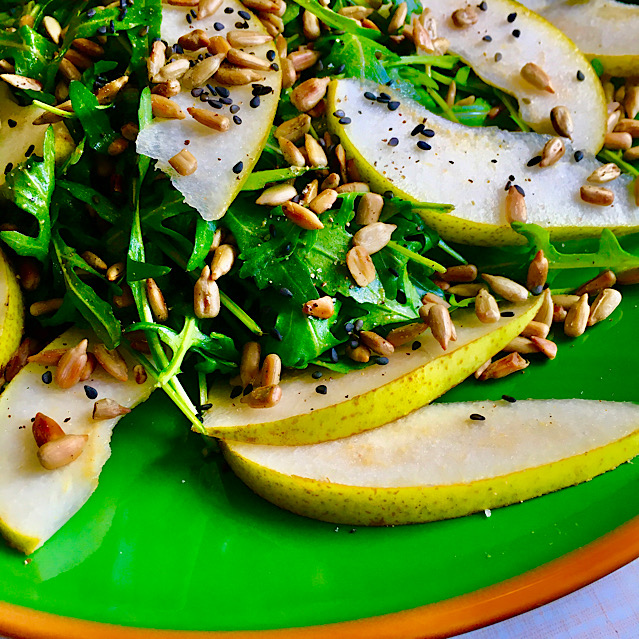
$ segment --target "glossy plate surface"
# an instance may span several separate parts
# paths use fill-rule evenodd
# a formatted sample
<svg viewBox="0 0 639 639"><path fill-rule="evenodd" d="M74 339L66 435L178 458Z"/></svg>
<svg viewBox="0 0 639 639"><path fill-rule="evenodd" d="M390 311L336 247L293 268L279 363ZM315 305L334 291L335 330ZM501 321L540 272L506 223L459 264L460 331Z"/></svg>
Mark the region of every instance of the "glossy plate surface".
<svg viewBox="0 0 639 639"><path fill-rule="evenodd" d="M146 628L189 630L263 630L339 622L401 611L471 593L525 573L588 544L639 516L639 464L627 464L588 483L517 505L456 520L407 527L358 529L308 520L283 511L256 497L228 470L216 454L203 455L204 442L191 432L158 392L153 399L118 424L113 441L113 456L105 467L99 487L84 509L26 563L24 556L0 544L0 600L28 608L86 620ZM445 400L498 399L504 393L520 398L580 398L639 401L636 385L636 327L639 321L639 294L626 291L621 311L572 342L558 335L559 355L553 363L536 359L524 373L484 384L469 380L447 395ZM582 572L577 580L574 565L557 563L537 584L533 599L517 598L494 616L513 614L580 586L631 559L638 551L633 545L620 549L614 536L581 552ZM16 632L21 611L0 606L0 631ZM58 637L37 614L27 637ZM462 597L458 612L466 611L463 629L483 622ZM515 585L501 584L498 591L511 597ZM393 633L392 628L383 637L408 636ZM378 636L370 628L367 637ZM117 630L104 635L118 637Z"/></svg>

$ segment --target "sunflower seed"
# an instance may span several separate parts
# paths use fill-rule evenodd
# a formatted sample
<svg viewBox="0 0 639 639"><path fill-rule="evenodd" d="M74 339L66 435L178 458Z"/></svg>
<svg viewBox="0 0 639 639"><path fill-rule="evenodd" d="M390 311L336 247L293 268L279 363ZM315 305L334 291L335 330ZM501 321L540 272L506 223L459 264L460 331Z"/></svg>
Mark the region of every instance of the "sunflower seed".
<svg viewBox="0 0 639 639"><path fill-rule="evenodd" d="M376 193L369 192L362 195L358 204L355 220L356 223L363 226L372 224L378 222L380 216L384 205L384 200L382 196Z"/></svg>
<svg viewBox="0 0 639 639"><path fill-rule="evenodd" d="M207 45L208 52L214 55L221 54L225 56L231 47L229 41L225 37L218 35L210 37L208 47Z"/></svg>
<svg viewBox="0 0 639 639"><path fill-rule="evenodd" d="M551 84L549 76L543 69L533 62L526 63L521 69L520 72L521 77L532 86L537 89L551 93L555 93Z"/></svg>
<svg viewBox="0 0 639 639"><path fill-rule="evenodd" d="M122 382L128 381L128 367L126 362L117 349L110 350L103 344L98 344L93 348L93 353L97 361L108 374Z"/></svg>
<svg viewBox="0 0 639 639"><path fill-rule="evenodd" d="M302 22L303 32L307 40L316 40L321 34L320 23L318 18L310 10L304 10L302 17Z"/></svg>
<svg viewBox="0 0 639 639"><path fill-rule="evenodd" d="M376 222L365 226L355 233L352 240L354 246L362 246L370 256L379 251L387 245L391 238L392 234L398 226L391 224L387 224L380 222Z"/></svg>
<svg viewBox="0 0 639 639"><path fill-rule="evenodd" d="M559 137L554 137L545 144L542 151L542 159L539 165L542 168L553 165L555 163L565 154L565 146L562 139Z"/></svg>
<svg viewBox="0 0 639 639"><path fill-rule="evenodd" d="M524 354L530 354L539 352L537 348L531 340L526 337L517 336L510 341L502 350L505 352Z"/></svg>
<svg viewBox="0 0 639 639"><path fill-rule="evenodd" d="M261 370L261 382L260 386L265 387L271 386L279 384L282 370L282 363L280 357L276 354L268 354L265 358Z"/></svg>
<svg viewBox="0 0 639 639"><path fill-rule="evenodd" d="M291 92L290 97L291 102L300 112L305 112L311 109L319 103L324 97L326 93L330 78L312 78L300 84Z"/></svg>
<svg viewBox="0 0 639 639"><path fill-rule="evenodd" d="M236 255L236 249L229 244L222 244L217 248L215 249L211 264L211 279L216 280L230 271L234 263Z"/></svg>
<svg viewBox="0 0 639 639"><path fill-rule="evenodd" d="M535 345L539 352L543 353L548 359L555 359L558 349L557 344L545 338L534 336L530 338L534 345Z"/></svg>
<svg viewBox="0 0 639 639"><path fill-rule="evenodd" d="M571 139L574 128L571 113L565 106L557 106L551 109L550 116L551 124L558 135Z"/></svg>
<svg viewBox="0 0 639 639"><path fill-rule="evenodd" d="M51 39L55 44L59 44L62 31L62 28L60 24L57 19L52 16L46 16L42 19L42 23L47 33Z"/></svg>
<svg viewBox="0 0 639 639"><path fill-rule="evenodd" d="M475 301L475 314L482 323L496 323L501 317L498 305L495 299L486 289L482 288L477 294Z"/></svg>
<svg viewBox="0 0 639 639"><path fill-rule="evenodd" d="M359 345L354 348L349 345L346 348L346 353L349 358L356 362L365 363L369 362L371 355L371 351L365 346Z"/></svg>
<svg viewBox="0 0 639 639"><path fill-rule="evenodd" d="M549 269L549 263L544 254L543 250L539 250L535 255L529 266L527 274L527 280L526 284L529 291L534 292L539 292L546 283Z"/></svg>
<svg viewBox="0 0 639 639"><path fill-rule="evenodd" d="M256 201L256 205L277 206L294 198L297 194L295 187L289 184L278 184L264 190Z"/></svg>
<svg viewBox="0 0 639 639"><path fill-rule="evenodd" d="M189 61L185 59L178 59L165 65L153 76L152 81L155 83L168 82L166 81L180 79L190 69Z"/></svg>
<svg viewBox="0 0 639 639"><path fill-rule="evenodd" d="M440 345L443 350L446 350L449 342L452 338L452 323L448 309L442 305L438 304L433 304L428 311L428 325L431 329L433 336Z"/></svg>
<svg viewBox="0 0 639 639"><path fill-rule="evenodd" d="M580 189L580 196L583 201L590 204L601 206L610 206L614 201L614 194L611 190L601 187L597 187L584 185Z"/></svg>
<svg viewBox="0 0 639 639"><path fill-rule="evenodd" d="M482 278L488 283L494 292L508 301L513 302L520 302L525 301L528 297L528 290L519 284L508 278L501 276L497 276L486 274L482 274Z"/></svg>
<svg viewBox="0 0 639 639"><path fill-rule="evenodd" d="M520 353L514 352L492 363L480 374L479 380L498 379L524 369L530 365L528 361L521 357Z"/></svg>
<svg viewBox="0 0 639 639"><path fill-rule="evenodd" d="M486 285L482 283L462 283L458 284L452 285L447 289L447 293L461 297L475 297L482 289L486 289Z"/></svg>
<svg viewBox="0 0 639 639"><path fill-rule="evenodd" d="M219 10L223 3L223 0L199 0L197 3L198 10L197 11L197 19L200 20L205 18L214 14Z"/></svg>
<svg viewBox="0 0 639 639"><path fill-rule="evenodd" d="M184 176L190 175L196 171L197 167L197 159L186 149L184 149L169 159L169 163L179 175Z"/></svg>
<svg viewBox="0 0 639 639"><path fill-rule="evenodd" d="M211 112L204 109L193 107L191 107L186 110L195 120L201 124L219 132L226 132L230 127L230 119L226 116Z"/></svg>
<svg viewBox="0 0 639 639"><path fill-rule="evenodd" d="M95 402L93 409L92 418L97 421L111 419L131 412L131 409L123 406L114 400L109 398L105 398Z"/></svg>
<svg viewBox="0 0 639 639"><path fill-rule="evenodd" d="M272 36L257 31L245 30L230 30L227 35L227 39L231 47L237 48L257 46L264 44L273 40Z"/></svg>
<svg viewBox="0 0 639 639"><path fill-rule="evenodd" d="M610 132L605 134L604 143L604 147L608 149L619 150L628 150L632 145L632 137L630 133L624 132Z"/></svg>
<svg viewBox="0 0 639 639"><path fill-rule="evenodd" d="M360 342L365 346L375 353L382 356L388 357L394 353L394 345L378 334L372 331L360 331Z"/></svg>
<svg viewBox="0 0 639 639"><path fill-rule="evenodd" d="M166 49L166 45L161 40L157 40L152 43L150 55L147 60L147 71L149 80L152 80L159 72L165 63Z"/></svg>
<svg viewBox="0 0 639 639"><path fill-rule="evenodd" d="M29 311L32 316L37 317L46 314L52 313L56 311L61 307L63 302L63 298L52 298L52 299L35 302L29 307Z"/></svg>
<svg viewBox="0 0 639 639"><path fill-rule="evenodd" d="M186 115L177 103L165 97L155 94L151 94L151 103L153 116L158 118L173 119L185 119Z"/></svg>
<svg viewBox="0 0 639 639"><path fill-rule="evenodd" d="M575 292L575 296L580 296L585 293L590 294L601 291L605 288L609 288L615 285L616 281L616 276L614 272L608 269L602 272L598 275L580 286Z"/></svg>
<svg viewBox="0 0 639 639"><path fill-rule="evenodd" d="M447 268L445 273L440 274L441 278L448 282L468 283L474 281L477 277L478 272L476 266L472 264L461 264L463 265L458 265Z"/></svg>
<svg viewBox="0 0 639 639"><path fill-rule="evenodd" d="M527 218L527 209L525 199L524 197L515 186L510 186L507 193L505 201L505 209L506 219L508 223L516 222L526 222Z"/></svg>
<svg viewBox="0 0 639 639"><path fill-rule="evenodd" d="M54 376L55 381L58 386L63 389L68 389L78 383L85 367L87 363L87 353L88 339L83 339L74 347L69 349L63 354L58 363Z"/></svg>
<svg viewBox="0 0 639 639"><path fill-rule="evenodd" d="M42 83L37 80L23 76L10 73L0 73L0 78L15 88L29 90L38 91L42 91Z"/></svg>
<svg viewBox="0 0 639 639"><path fill-rule="evenodd" d="M50 417L39 412L35 416L32 426L32 433L36 443L39 448L48 442L64 437L65 433L58 423Z"/></svg>
<svg viewBox="0 0 639 639"><path fill-rule="evenodd" d="M570 337L577 337L583 334L586 328L588 319L590 314L590 308L588 304L588 295L584 293L576 304L569 309L564 322L564 333Z"/></svg>
<svg viewBox="0 0 639 639"><path fill-rule="evenodd" d="M542 302L539 310L534 319L535 321L546 324L549 328L552 323L554 306L550 289L548 288L542 292Z"/></svg>
<svg viewBox="0 0 639 639"><path fill-rule="evenodd" d="M252 392L242 398L240 401L252 408L269 408L274 406L281 400L282 394L282 388L278 385L267 386L255 388Z"/></svg>
<svg viewBox="0 0 639 639"><path fill-rule="evenodd" d="M401 2L397 7L393 14L390 22L388 26L388 33L391 34L396 33L403 27L407 17L408 13L408 7L406 2Z"/></svg>
<svg viewBox="0 0 639 639"><path fill-rule="evenodd" d="M201 86L207 83L212 76L216 75L219 71L220 67L226 56L223 52L203 59L192 67L188 69L181 81L184 88L189 89Z"/></svg>
<svg viewBox="0 0 639 639"><path fill-rule="evenodd" d="M214 76L216 81L225 86L241 86L252 83L260 82L264 80L264 76L255 70L235 67L224 64L222 64Z"/></svg>
<svg viewBox="0 0 639 639"><path fill-rule="evenodd" d="M161 290L153 278L147 278L146 283L146 290L147 296L153 315L158 322L165 322L168 318L168 309Z"/></svg>
<svg viewBox="0 0 639 639"><path fill-rule="evenodd" d="M591 326L609 317L621 302L623 296L617 290L610 288L606 288L601 291L595 299L591 307L587 325Z"/></svg>
<svg viewBox="0 0 639 639"><path fill-rule="evenodd" d="M242 68L246 68L261 71L267 71L270 67L271 63L256 56L248 54L236 48L231 48L228 52L226 58L228 62Z"/></svg>
<svg viewBox="0 0 639 639"><path fill-rule="evenodd" d="M310 49L302 49L289 53L286 59L293 64L296 73L300 73L314 66L319 61L320 53ZM331 81L327 77L326 80Z"/></svg>
<svg viewBox="0 0 639 639"><path fill-rule="evenodd" d="M468 6L457 10L452 13L452 21L455 27L463 29L473 25L478 21L478 14L476 10L473 6L468 5Z"/></svg>
<svg viewBox="0 0 639 639"><path fill-rule="evenodd" d="M294 202L290 201L282 205L283 212L290 221L304 229L309 230L319 230L324 228L324 225L313 211Z"/></svg>
<svg viewBox="0 0 639 639"><path fill-rule="evenodd" d="M324 189L310 202L309 207L318 215L330 209L337 199L338 193L332 189Z"/></svg>
<svg viewBox="0 0 639 639"><path fill-rule="evenodd" d="M249 385L257 385L260 377L260 370L261 348L258 342L247 342L243 348L240 363L240 377L242 386L245 387Z"/></svg>
<svg viewBox="0 0 639 639"><path fill-rule="evenodd" d="M364 248L360 246L355 246L349 250L346 256L346 263L350 273L358 286L365 287L375 280L377 274L374 265L370 256Z"/></svg>
<svg viewBox="0 0 639 639"><path fill-rule="evenodd" d="M549 326L545 323L533 320L523 329L520 335L523 337L529 337L527 338L537 337L546 338L549 332Z"/></svg>
<svg viewBox="0 0 639 639"><path fill-rule="evenodd" d="M303 306L302 311L307 315L322 319L329 319L334 313L334 300L329 296L324 296L320 298L307 301Z"/></svg>
<svg viewBox="0 0 639 639"><path fill-rule="evenodd" d="M587 179L590 183L605 183L615 179L621 175L621 171L617 165L613 163L608 163L596 169Z"/></svg>
<svg viewBox="0 0 639 639"><path fill-rule="evenodd" d="M69 464L80 456L88 440L88 435L65 435L58 439L48 442L38 449L37 456L40 463L46 470L53 470L65 466Z"/></svg>
<svg viewBox="0 0 639 639"><path fill-rule="evenodd" d="M305 147L308 157L309 165L313 167L325 167L328 163L326 155L320 144L312 136L307 133L305 136Z"/></svg>
<svg viewBox="0 0 639 639"><path fill-rule="evenodd" d="M196 51L209 45L210 41L205 31L201 29L196 29L183 35L178 38L178 44L185 50L192 51Z"/></svg>
<svg viewBox="0 0 639 639"><path fill-rule="evenodd" d="M294 167L302 167L306 165L306 159L298 147L292 142L286 138L279 138L278 142L284 158L285 162Z"/></svg>

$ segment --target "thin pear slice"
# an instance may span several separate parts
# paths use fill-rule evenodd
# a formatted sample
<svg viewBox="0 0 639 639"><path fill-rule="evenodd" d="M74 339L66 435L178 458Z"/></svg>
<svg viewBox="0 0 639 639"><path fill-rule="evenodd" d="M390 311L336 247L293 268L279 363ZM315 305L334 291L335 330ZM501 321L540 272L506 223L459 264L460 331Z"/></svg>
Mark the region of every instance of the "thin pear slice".
<svg viewBox="0 0 639 639"><path fill-rule="evenodd" d="M24 311L21 290L15 275L4 254L0 249L0 369L4 367L20 344L23 329Z"/></svg>
<svg viewBox="0 0 639 639"><path fill-rule="evenodd" d="M616 76L636 75L639 62L639 7L614 0L589 0L585 2L578 2L567 0L523 0L522 4L541 15L569 37L589 59L596 58L601 61L607 73Z"/></svg>
<svg viewBox="0 0 639 639"><path fill-rule="evenodd" d="M0 448L2 455L0 466L0 533L16 548L28 554L37 549L68 521L84 504L97 487L99 475L110 454L109 444L112 431L120 417L97 421L91 418L95 399L88 399L84 384L97 390L97 400L109 398L130 409L148 398L154 387L150 379L141 384L137 384L131 373L127 382L117 381L98 365L89 379L66 390L60 388L54 383L45 384L42 376L48 368L40 364L30 363L18 373L0 396ZM38 411L55 420L67 434L89 434L89 439L81 455L68 465L54 470L45 470L38 461L36 444L32 431L32 419ZM74 346L87 335L75 328L68 331L48 346L46 350ZM130 371L134 362L125 355Z"/></svg>
<svg viewBox="0 0 639 639"><path fill-rule="evenodd" d="M170 99L187 115L185 119L154 119L151 124L142 130L137 139L137 151L158 160L157 166L171 176L172 183L184 196L185 201L199 211L203 218L208 220L221 218L248 177L266 142L272 126L281 90L281 73L276 52L275 67L260 74L265 78L258 83L273 91L259 97L259 107L250 106L254 82L246 85L228 87L233 104L216 109L190 94L191 87L183 88L179 94ZM249 30L267 34L261 23L246 7L236 0L227 0L223 6L233 9L233 13L225 13L222 6L212 15L188 24L186 17L193 8L163 5L161 34L164 40L171 46L183 35L194 29L204 30L208 36L224 36L231 30L237 30L238 10L250 13ZM194 120L186 111L191 107L200 108L230 118L230 129L224 132L216 131ZM169 165L169 160L183 149L187 150L197 159L197 169L191 175L181 176ZM241 47L245 51L264 61L267 51L276 51L273 41L253 47ZM240 106L237 116L239 124L234 121L230 106ZM208 80L201 86L207 92L206 83L219 86L215 80ZM204 48L190 57L207 52Z"/></svg>
<svg viewBox="0 0 639 639"><path fill-rule="evenodd" d="M213 407L205 414L204 425L209 435L224 439L276 445L308 444L344 437L382 425L430 402L461 382L523 330L536 313L541 298L532 298L518 305L506 305L502 308L515 314L511 317L503 317L495 324L482 324L471 310L463 310L453 314L458 340L450 343L444 352L429 331L419 337L420 346L414 350L410 344L397 348L386 366L372 365L360 371L343 374L324 372L321 379L313 378L312 373L319 369L310 367L302 371L290 371L281 379L282 398L276 406L266 409L252 409L238 399L229 399L229 386L215 385L208 398ZM327 388L323 395L316 390L320 384Z"/></svg>
<svg viewBox="0 0 639 639"><path fill-rule="evenodd" d="M378 429L337 441L301 447L278 447L229 442L224 443L225 456L236 474L258 494L281 507L302 515L331 522L364 525L408 524L451 518L515 503L588 480L629 460L639 453L639 406L632 403L574 400L527 400L509 404L505 400L431 405Z"/></svg>
<svg viewBox="0 0 639 639"><path fill-rule="evenodd" d="M33 122L44 113L43 109L33 105L22 107L15 102L8 85L0 80L0 186L5 182L7 169L18 166L26 161L27 153L41 154L47 125L34 125ZM61 162L69 155L75 145L64 123L60 122L54 124L56 162Z"/></svg>
<svg viewBox="0 0 639 639"><path fill-rule="evenodd" d="M630 186L632 178L627 175L602 185L614 193L614 203L607 207L582 202L579 189L601 163L587 153L579 163L575 161L573 147L566 141L566 154L549 167L527 166L529 160L539 156L549 137L534 133L509 132L492 127L471 127L454 123L431 113L418 104L388 89L350 79L335 81L330 85L327 110L329 127L338 135L348 155L354 158L362 176L378 192L392 191L409 200L448 203L456 207L450 214L425 212L426 221L445 238L464 243L491 245L523 243L523 238L511 230L506 215L506 185L512 182L524 190L528 221L549 229L553 239L600 237L602 228L609 228L619 235L639 231L639 207L635 205ZM383 90L402 103L396 111L389 111L384 105L363 96L366 90L378 94ZM422 123L435 133L432 138L412 134L415 126ZM352 122L344 126L333 113L339 110L345 112ZM430 145L431 150L420 150L418 142ZM389 145L391 137L399 141L395 146Z"/></svg>
<svg viewBox="0 0 639 639"><path fill-rule="evenodd" d="M606 131L607 110L605 98L600 81L588 61L571 40L558 29L532 11L511 0L492 0L486 4L486 11L479 10L473 2L470 6L477 19L475 23L463 28L456 27L452 18L453 12L464 7L466 3L452 3L448 0L422 0L423 8L429 10L428 18L435 21L438 36L450 40L450 52L458 55L486 82L517 98L522 118L535 130L542 133L553 133L550 117L551 108L562 105L570 111L574 125L573 140L576 148L596 153L601 149ZM521 70L528 62L537 65L549 77L553 93L533 86L522 77ZM580 70L584 80L576 78Z"/></svg>

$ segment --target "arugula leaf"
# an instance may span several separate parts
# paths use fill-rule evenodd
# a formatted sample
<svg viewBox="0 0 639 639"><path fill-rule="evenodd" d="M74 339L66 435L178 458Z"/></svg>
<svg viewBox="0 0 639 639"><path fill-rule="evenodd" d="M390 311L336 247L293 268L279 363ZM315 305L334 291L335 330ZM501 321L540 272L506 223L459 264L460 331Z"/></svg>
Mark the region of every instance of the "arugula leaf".
<svg viewBox="0 0 639 639"><path fill-rule="evenodd" d="M55 44L28 26L24 25L12 33L5 31L0 34L0 58L12 58L15 66L15 73L36 79L41 80L57 49Z"/></svg>
<svg viewBox="0 0 639 639"><path fill-rule="evenodd" d="M65 180L58 180L55 187L63 189L68 192L75 198L93 207L100 217L111 224L118 224L121 222L122 214L108 198L89 186Z"/></svg>
<svg viewBox="0 0 639 639"><path fill-rule="evenodd" d="M369 29L359 26L355 20L341 15L322 5L316 0L293 0L304 9L308 10L319 18L319 20L332 27L360 37L375 40L381 39L383 34L373 29Z"/></svg>
<svg viewBox="0 0 639 639"><path fill-rule="evenodd" d="M114 316L112 306L97 295L92 287L82 281L75 271L75 267L80 265L89 271L88 266L76 252L64 242L56 231L53 235L52 240L54 252L54 257L63 275L67 293L71 296L71 300L80 313L89 324L100 340L110 349L115 348L120 343L121 331L120 323Z"/></svg>
<svg viewBox="0 0 639 639"><path fill-rule="evenodd" d="M253 171L241 188L244 191L250 191L263 189L268 184L287 180L298 177L311 170L311 167L287 167L261 171ZM313 167L312 170L316 170L317 167Z"/></svg>
<svg viewBox="0 0 639 639"><path fill-rule="evenodd" d="M145 280L149 278L155 279L163 276L167 274L171 271L170 267L162 265L156 265L131 259L129 259L127 266L127 282L135 282Z"/></svg>
<svg viewBox="0 0 639 639"><path fill-rule="evenodd" d="M185 269L187 271L203 268L204 262L210 251L213 240L217 227L217 222L210 220L204 220L200 215L196 215L196 227L193 248Z"/></svg>
<svg viewBox="0 0 639 639"><path fill-rule="evenodd" d="M6 177L6 181L2 188L3 194L20 208L35 217L38 225L38 235L34 237L28 236L16 231L0 231L0 237L3 241L20 255L35 257L42 262L46 261L51 237L51 222L49 210L54 186L54 154L55 141L52 126L45 133L43 148L43 160L38 160L33 156L23 165L10 172Z"/></svg>
<svg viewBox="0 0 639 639"><path fill-rule="evenodd" d="M98 109L99 104L95 95L79 81L72 81L69 86L69 96L71 100L73 109L82 125L89 145L98 152L105 152L112 141L116 138L116 134L112 127L105 111Z"/></svg>

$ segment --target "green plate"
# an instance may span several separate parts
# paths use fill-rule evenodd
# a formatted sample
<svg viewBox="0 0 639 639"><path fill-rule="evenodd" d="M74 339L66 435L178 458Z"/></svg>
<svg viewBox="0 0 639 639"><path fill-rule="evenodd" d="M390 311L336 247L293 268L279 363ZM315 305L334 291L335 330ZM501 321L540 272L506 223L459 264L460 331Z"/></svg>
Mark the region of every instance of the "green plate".
<svg viewBox="0 0 639 639"><path fill-rule="evenodd" d="M429 524L389 528L354 528L313 521L285 512L255 496L230 471L216 454L203 455L204 445L158 391L150 401L118 424L113 440L113 454L102 475L99 488L81 512L26 563L24 556L4 546L0 547L0 600L37 610L94 621L149 628L216 630L269 629L337 622L399 611L465 594L498 583L553 560L608 533L639 514L639 464L627 464L586 484L485 514ZM519 398L581 398L626 401L639 399L636 383L636 335L639 295L627 291L621 310L574 341L558 335L559 353L556 361L535 360L525 372L497 382L479 383L471 379L447 395L445 400L498 399L503 393Z"/></svg>

